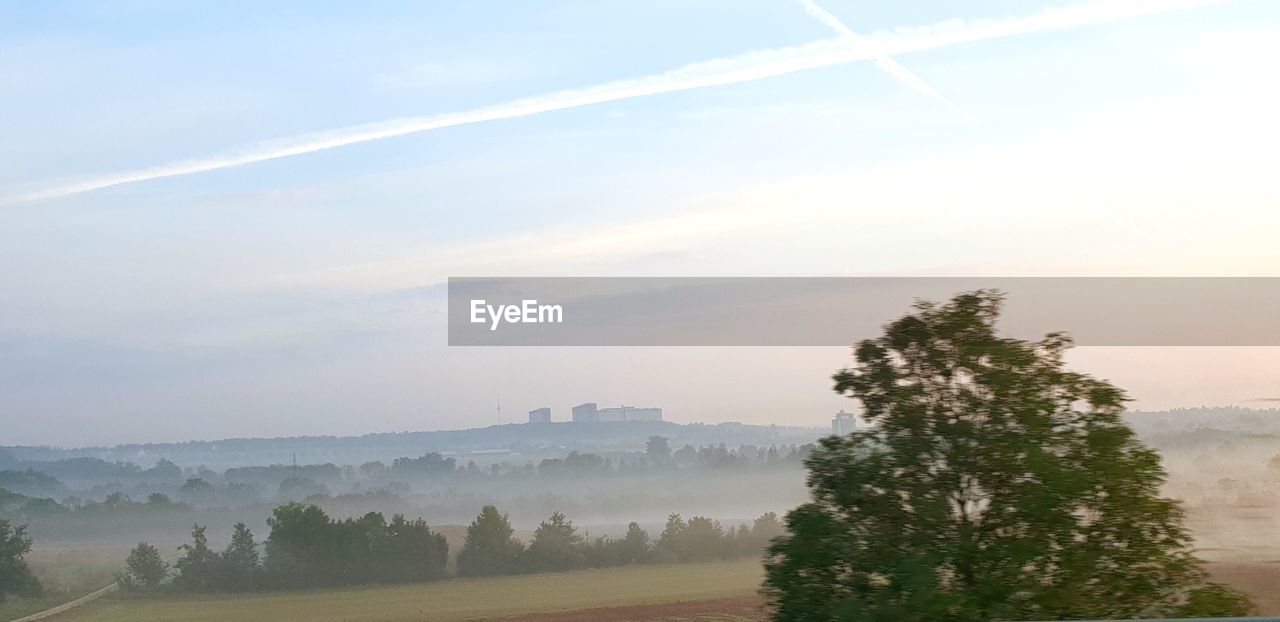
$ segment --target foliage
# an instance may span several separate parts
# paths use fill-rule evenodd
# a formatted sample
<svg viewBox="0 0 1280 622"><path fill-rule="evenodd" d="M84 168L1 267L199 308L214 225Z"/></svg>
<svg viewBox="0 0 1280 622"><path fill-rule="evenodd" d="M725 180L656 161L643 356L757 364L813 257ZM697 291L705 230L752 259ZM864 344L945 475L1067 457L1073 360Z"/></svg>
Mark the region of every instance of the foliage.
<svg viewBox="0 0 1280 622"><path fill-rule="evenodd" d="M221 555L221 561L216 588L228 591L244 591L254 589L259 583L261 571L257 546L251 531L242 521L235 524L231 541Z"/></svg>
<svg viewBox="0 0 1280 622"><path fill-rule="evenodd" d="M667 465L671 463L672 459L672 450L669 443L669 439L665 437L656 436L650 436L646 442L646 456L650 462L655 465Z"/></svg>
<svg viewBox="0 0 1280 622"><path fill-rule="evenodd" d="M423 581L444 578L447 558L447 543L442 535L432 532L423 520L408 521L401 515L395 515L389 524L379 512L370 512L359 518L339 521L331 519L317 506L291 503L277 507L268 522L271 530L265 545L267 555L262 569L268 584L290 588ZM247 549L247 542L240 547Z"/></svg>
<svg viewBox="0 0 1280 622"><path fill-rule="evenodd" d="M524 548L521 542L514 537L514 531L507 516L502 514L493 505L486 505L474 521L468 526L464 545L457 558L458 573L462 576L488 576L506 574L511 574L517 571L518 563Z"/></svg>
<svg viewBox="0 0 1280 622"><path fill-rule="evenodd" d="M145 542L140 542L130 553L126 561L126 568L123 574L117 579L122 588L129 590L154 589L161 583L168 574L169 566L162 558L157 548Z"/></svg>
<svg viewBox="0 0 1280 622"><path fill-rule="evenodd" d="M1157 455L1143 445L1120 419L1125 394L1109 383L1064 369L1063 356L1071 341L1057 333L1035 343L996 336L1001 295L982 291L957 296L948 304L917 303L914 312L888 325L883 336L855 347L856 367L835 373L835 390L860 400L871 427L846 436L826 437L806 463L812 500L787 514L788 532L770 548L766 584L776 620L943 620L1141 617L1174 613L1178 602L1203 579L1177 504L1158 495L1164 474Z"/></svg>
<svg viewBox="0 0 1280 622"><path fill-rule="evenodd" d="M218 586L218 574L221 558L217 553L209 549L204 527L194 524L192 534L192 543L180 546L185 553L175 564L176 573L173 583L176 588L191 591L207 591Z"/></svg>
<svg viewBox="0 0 1280 622"><path fill-rule="evenodd" d="M26 534L26 525L13 526L9 521L0 519L0 603L4 603L9 597L14 596L26 598L40 596L43 587L33 574L25 560L25 555L30 552L32 541Z"/></svg>
<svg viewBox="0 0 1280 622"><path fill-rule="evenodd" d="M525 567L530 571L536 572L547 571L561 571L583 566L586 558L583 539L563 513L554 512L549 519L542 522L535 531L533 539L525 553Z"/></svg>
<svg viewBox="0 0 1280 622"><path fill-rule="evenodd" d="M628 526L628 531L619 544L621 563L626 564L642 562L648 560L650 549L650 539L648 533L635 522L631 522Z"/></svg>
<svg viewBox="0 0 1280 622"><path fill-rule="evenodd" d="M1207 584L1193 589L1187 594L1186 601L1179 605L1175 612L1178 617L1194 618L1199 617L1239 617L1248 616L1254 613L1254 604L1244 595L1224 585L1216 584Z"/></svg>

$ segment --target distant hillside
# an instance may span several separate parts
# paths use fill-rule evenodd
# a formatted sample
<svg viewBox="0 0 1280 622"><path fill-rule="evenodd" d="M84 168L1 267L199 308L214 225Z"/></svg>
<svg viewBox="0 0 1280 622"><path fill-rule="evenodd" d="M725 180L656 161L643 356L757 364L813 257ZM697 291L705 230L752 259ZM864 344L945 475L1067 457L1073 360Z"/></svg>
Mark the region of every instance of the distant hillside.
<svg viewBox="0 0 1280 622"><path fill-rule="evenodd" d="M708 424L682 424L667 422L513 424L458 430L382 433L348 437L310 436L279 438L244 438L176 443L140 444L70 449L20 446L0 447L0 470L7 462L49 461L85 457L130 462L146 467L163 458L185 467L204 465L210 468L251 465L288 464L295 460L300 464L330 463L345 465L437 452L479 462L501 461L506 454L519 453L521 461L542 454L559 457L572 450L606 453L642 451L649 436L667 436L673 448L689 445L762 446L809 443L826 434L826 429L783 426L763 426L734 423Z"/></svg>
<svg viewBox="0 0 1280 622"><path fill-rule="evenodd" d="M292 463L351 465L435 452L481 463L560 457L573 450L609 454L642 451L649 436L666 436L673 448L724 444L735 448L741 445L769 446L810 443L830 432L823 428L748 425L743 423L685 424L666 422L563 423L515 424L458 430L383 433L344 437L310 436L279 438L243 438L177 443L139 444L71 449L21 446L0 447L0 469L16 468L25 463L84 458L130 462L146 468L163 458L184 467L207 466L211 468ZM1176 446L1222 436L1237 437L1280 435L1280 409L1216 408L1205 407L1149 412L1130 412L1124 417L1142 437L1158 446Z"/></svg>

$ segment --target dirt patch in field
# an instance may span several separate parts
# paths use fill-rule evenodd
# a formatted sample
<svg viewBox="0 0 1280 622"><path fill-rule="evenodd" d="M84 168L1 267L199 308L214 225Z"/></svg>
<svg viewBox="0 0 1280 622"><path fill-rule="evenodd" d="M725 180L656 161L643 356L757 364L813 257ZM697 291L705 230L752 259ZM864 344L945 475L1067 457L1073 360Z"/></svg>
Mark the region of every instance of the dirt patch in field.
<svg viewBox="0 0 1280 622"><path fill-rule="evenodd" d="M1259 615L1280 615L1280 561L1274 562L1212 562L1207 565L1211 580L1228 585L1247 594L1257 606Z"/></svg>
<svg viewBox="0 0 1280 622"><path fill-rule="evenodd" d="M768 619L763 608L765 600L756 596L619 607L612 607L559 612L551 612L490 619L494 621L511 622L674 622L678 621L719 622L756 622Z"/></svg>

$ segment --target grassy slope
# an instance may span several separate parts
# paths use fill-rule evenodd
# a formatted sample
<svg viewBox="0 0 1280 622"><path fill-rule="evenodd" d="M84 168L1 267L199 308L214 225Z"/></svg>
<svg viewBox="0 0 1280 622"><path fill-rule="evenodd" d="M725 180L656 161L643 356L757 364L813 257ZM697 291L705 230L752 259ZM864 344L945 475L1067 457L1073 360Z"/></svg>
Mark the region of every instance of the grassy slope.
<svg viewBox="0 0 1280 622"><path fill-rule="evenodd" d="M59 622L73 620L107 622L185 621L192 622L235 620L382 622L429 619L443 622L532 613L647 604L751 595L758 589L762 576L761 564L756 559L721 563L643 566L487 579L467 579L408 586L331 590L240 596L109 599L57 618Z"/></svg>

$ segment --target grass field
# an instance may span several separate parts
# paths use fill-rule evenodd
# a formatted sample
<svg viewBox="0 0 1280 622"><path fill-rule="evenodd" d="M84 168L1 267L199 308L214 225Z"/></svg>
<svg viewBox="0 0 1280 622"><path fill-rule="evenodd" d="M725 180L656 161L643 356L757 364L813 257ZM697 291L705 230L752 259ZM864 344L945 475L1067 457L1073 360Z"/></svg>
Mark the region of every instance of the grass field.
<svg viewBox="0 0 1280 622"><path fill-rule="evenodd" d="M53 619L59 621L181 621L248 620L365 621L438 620L444 622L468 620L497 619L519 622L631 622L660 620L666 622L750 622L764 619L763 600L756 592L763 574L758 562L748 560L722 563L646 566L486 579L467 579L407 586L341 589L235 596L110 598ZM1280 615L1280 604L1274 588L1280 584L1280 563L1209 563L1211 579L1224 582L1251 594L1263 615Z"/></svg>
<svg viewBox="0 0 1280 622"><path fill-rule="evenodd" d="M756 560L699 564L653 565L487 579L464 579L408 586L326 590L241 596L142 598L110 598L54 619L59 621L134 622L170 621L179 622L218 622L229 620L384 622L427 620L446 622L538 614L722 599L741 599L755 594L762 578L761 564ZM708 619L689 611L688 619Z"/></svg>
<svg viewBox="0 0 1280 622"><path fill-rule="evenodd" d="M0 620L11 620L55 606L79 597L113 582L115 572L120 569L129 551L125 549L102 549L36 550L27 556L27 560L42 583L45 593L42 598L27 600L14 600L0 606Z"/></svg>

